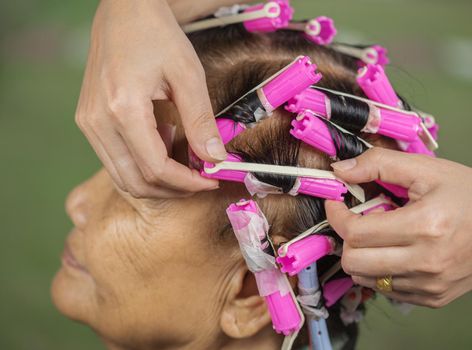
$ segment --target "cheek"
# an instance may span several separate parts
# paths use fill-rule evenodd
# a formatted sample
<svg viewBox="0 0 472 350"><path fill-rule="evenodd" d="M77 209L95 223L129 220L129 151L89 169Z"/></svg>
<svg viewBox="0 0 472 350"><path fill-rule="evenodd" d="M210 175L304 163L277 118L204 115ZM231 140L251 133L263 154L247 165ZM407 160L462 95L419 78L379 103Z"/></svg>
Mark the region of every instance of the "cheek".
<svg viewBox="0 0 472 350"><path fill-rule="evenodd" d="M120 220L102 223L92 238L87 240L87 264L96 284L97 315L99 317L93 327L106 338L119 340L124 343L145 343L184 340L201 331L202 326L208 327L209 323L201 324L202 317L210 321L210 312L214 310L219 272L221 268L211 257L209 240L194 229L196 222L193 217L179 218L161 217L158 223L149 224L129 214L120 216Z"/></svg>

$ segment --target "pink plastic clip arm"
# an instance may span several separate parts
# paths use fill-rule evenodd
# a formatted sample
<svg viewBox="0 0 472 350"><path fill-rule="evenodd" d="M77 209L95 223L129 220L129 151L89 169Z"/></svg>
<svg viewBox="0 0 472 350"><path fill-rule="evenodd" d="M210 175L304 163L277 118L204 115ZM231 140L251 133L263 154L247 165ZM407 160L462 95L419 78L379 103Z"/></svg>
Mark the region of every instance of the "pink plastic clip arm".
<svg viewBox="0 0 472 350"><path fill-rule="evenodd" d="M371 65L369 64L359 70L357 78L358 84L369 99L394 107L401 107L402 103L395 92L382 66L380 65Z"/></svg>
<svg viewBox="0 0 472 350"><path fill-rule="evenodd" d="M332 157L336 156L336 149L333 140L326 124L312 113L310 110L306 110L297 115L299 116L291 122L292 128L289 133L296 138L327 154Z"/></svg>
<svg viewBox="0 0 472 350"><path fill-rule="evenodd" d="M278 13L278 15L274 17L267 17L250 20L244 22L243 24L247 31L252 32L271 32L287 27L289 23L293 17L294 9L290 5L289 0L275 0L270 3L275 3L279 8L275 6L269 11L273 13ZM268 4L263 3L257 5L248 7L244 11L244 13L248 13L261 10Z"/></svg>
<svg viewBox="0 0 472 350"><path fill-rule="evenodd" d="M297 193L299 193L315 197L333 200L340 201L344 201L344 194L346 194L348 190L345 185L341 182L337 180L331 179L318 179L302 177L300 179L300 186Z"/></svg>
<svg viewBox="0 0 472 350"><path fill-rule="evenodd" d="M244 131L246 128L243 123L238 123L230 119L225 118L221 117L216 119L216 123L223 142L225 144L229 143L230 141Z"/></svg>
<svg viewBox="0 0 472 350"><path fill-rule="evenodd" d="M330 307L333 305L346 294L353 285L352 277L346 277L344 278L338 279L327 282L323 287L323 294L325 301L326 307Z"/></svg>
<svg viewBox="0 0 472 350"><path fill-rule="evenodd" d="M247 171L227 170L221 170L213 174L207 174L203 168L200 172L201 176L212 179L224 180L227 181L244 183L245 176L247 175ZM241 159L235 155L230 153L227 157L226 161L235 162L241 162ZM204 168L212 168L216 165L214 163L204 162Z"/></svg>
<svg viewBox="0 0 472 350"><path fill-rule="evenodd" d="M287 293L283 295L280 292L276 292L264 297L272 320L274 330L280 334L289 335L299 330L300 325L302 321L293 297L291 293ZM259 208L255 202L251 200L247 201L242 201L237 204L232 204L227 210L231 212L246 211L254 213L259 213ZM258 286L262 285L267 282L269 278L274 278L274 273L282 274L274 265L274 270L265 270L254 273ZM230 220L234 230L235 229L240 230L246 227L250 223L239 220ZM258 237L262 239L264 237Z"/></svg>
<svg viewBox="0 0 472 350"><path fill-rule="evenodd" d="M315 84L322 78L321 74L316 72L317 66L313 64L308 56L306 56L298 59L290 65L276 77L271 80L261 89L267 103L263 103L267 112L271 112L285 103L294 96L300 93L311 85Z"/></svg>
<svg viewBox="0 0 472 350"><path fill-rule="evenodd" d="M333 40L337 33L337 31L334 24L334 20L328 17L321 16L307 22L307 26L305 32L305 37L309 40L318 45L329 45Z"/></svg>
<svg viewBox="0 0 472 350"><path fill-rule="evenodd" d="M321 235L313 235L305 238L290 245L287 250L286 254L282 257L283 251L283 245L279 250L279 256L275 259L281 266L281 271L287 273L291 276L294 276L307 267L321 258L331 253L333 249L333 245L328 237Z"/></svg>

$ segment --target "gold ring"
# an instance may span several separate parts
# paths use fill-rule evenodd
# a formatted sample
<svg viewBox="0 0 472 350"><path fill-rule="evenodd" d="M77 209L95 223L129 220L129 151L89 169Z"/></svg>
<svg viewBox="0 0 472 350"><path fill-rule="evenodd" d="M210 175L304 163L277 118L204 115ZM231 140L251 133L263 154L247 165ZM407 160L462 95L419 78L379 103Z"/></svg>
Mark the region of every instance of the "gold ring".
<svg viewBox="0 0 472 350"><path fill-rule="evenodd" d="M392 292L393 290L393 279L391 275L388 275L384 277L377 278L376 283L376 287L379 291L386 292Z"/></svg>

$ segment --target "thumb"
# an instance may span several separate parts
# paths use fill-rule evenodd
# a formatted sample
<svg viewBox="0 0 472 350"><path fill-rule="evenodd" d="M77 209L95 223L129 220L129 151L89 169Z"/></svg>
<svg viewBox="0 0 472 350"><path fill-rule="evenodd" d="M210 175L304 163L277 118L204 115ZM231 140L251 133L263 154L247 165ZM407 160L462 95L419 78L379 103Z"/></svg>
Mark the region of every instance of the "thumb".
<svg viewBox="0 0 472 350"><path fill-rule="evenodd" d="M408 188L416 181L426 175L431 171L431 166L429 157L401 152L382 148L375 147L355 158L345 160L331 164L334 171L335 175L348 182L354 184L371 182L376 180L380 180L390 184L393 184Z"/></svg>
<svg viewBox="0 0 472 350"><path fill-rule="evenodd" d="M196 68L191 70L185 75L185 79L177 82L171 85L174 102L179 112L187 139L192 149L198 157L206 161L213 162L221 161L226 159L227 154L217 128L206 84L205 75L200 65Z"/></svg>

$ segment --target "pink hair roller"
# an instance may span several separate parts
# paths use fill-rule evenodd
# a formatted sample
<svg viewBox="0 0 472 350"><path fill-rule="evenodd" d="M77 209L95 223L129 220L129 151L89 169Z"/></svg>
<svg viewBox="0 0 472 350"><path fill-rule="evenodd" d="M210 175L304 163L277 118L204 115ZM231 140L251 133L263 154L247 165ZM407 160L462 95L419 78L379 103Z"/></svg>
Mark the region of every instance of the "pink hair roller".
<svg viewBox="0 0 472 350"><path fill-rule="evenodd" d="M290 132L294 137L306 143L332 157L337 156L335 146L326 124L318 118L309 110L306 110L299 114L296 119L292 121L292 128ZM376 180L377 183L391 192L396 196L402 198L408 198L408 191L402 187L395 185L382 182L384 181Z"/></svg>
<svg viewBox="0 0 472 350"><path fill-rule="evenodd" d="M324 16L320 16L307 22L304 36L309 40L318 45L327 45L331 43L336 35L337 31L334 24L334 20L328 17Z"/></svg>
<svg viewBox="0 0 472 350"><path fill-rule="evenodd" d="M275 293L265 298L272 321L274 330L278 333L286 336L294 333L300 329L301 319L299 312L291 294L282 295L279 293Z"/></svg>
<svg viewBox="0 0 472 350"><path fill-rule="evenodd" d="M274 330L278 333L286 335L291 335L299 330L303 321L302 315L295 301L291 287L286 278L275 264L275 261L269 262L274 258L265 251L268 246L267 237L268 223L256 203L252 200L246 201L243 200L235 204L230 205L227 211L228 216L236 236L240 244L241 250L245 246L249 246L250 250L246 252L243 256L250 255L250 251L255 249L268 258L265 266L256 270L251 269L251 265L246 258L247 266L255 276L259 292L265 299L272 321ZM259 243L253 241L258 239Z"/></svg>
<svg viewBox="0 0 472 350"><path fill-rule="evenodd" d="M353 282L351 276L343 278L332 280L324 284L323 289L323 294L325 301L326 307L330 307L333 305L345 295L353 286Z"/></svg>
<svg viewBox="0 0 472 350"><path fill-rule="evenodd" d="M380 109L381 118L378 133L382 135L406 142L413 142L418 140L418 134L421 128L421 119L415 115L387 109Z"/></svg>
<svg viewBox="0 0 472 350"><path fill-rule="evenodd" d="M329 119L331 113L329 108L330 104L328 99L326 95L320 91L312 88L307 88L300 93L291 98L287 103L285 107L286 110L292 113L300 113L306 110L312 111Z"/></svg>
<svg viewBox="0 0 472 350"><path fill-rule="evenodd" d="M249 13L262 10L265 6L269 6L269 16L261 18L244 21L243 24L247 31L252 32L272 32L287 27L290 21L293 17L294 9L290 6L290 2L287 0L275 0L264 4L260 4L248 7L244 11L244 13Z"/></svg>
<svg viewBox="0 0 472 350"><path fill-rule="evenodd" d="M282 272L287 273L291 276L294 276L307 267L321 258L329 254L333 251L333 242L329 237L321 235L312 235L289 245L285 252L284 246L280 247L278 252L279 256L275 260L280 264Z"/></svg>
<svg viewBox="0 0 472 350"><path fill-rule="evenodd" d="M298 190L298 193L304 194L309 196L327 199L338 201L344 201L344 196L342 196L348 192L348 190L345 185L341 182L337 180L327 179L317 179L304 177L300 177L300 186Z"/></svg>
<svg viewBox="0 0 472 350"><path fill-rule="evenodd" d="M415 115L403 113L393 110L383 109L381 112L381 122L379 128L378 133L410 144L406 148L407 153L412 153L423 154L435 157L434 152L430 150L418 136L422 134L421 125L422 120ZM357 82L369 99L397 108L402 107L402 103L393 88L383 68L379 65L368 65L359 70Z"/></svg>
<svg viewBox="0 0 472 350"><path fill-rule="evenodd" d="M413 114L385 108L373 106L370 112L368 125L379 116L380 120L378 124L376 133L402 141L407 142L412 142L417 140L420 129L421 120L418 116ZM300 113L309 110L329 120L331 117L330 103L329 99L323 92L316 89L308 88L301 93L295 96L288 101L285 108L290 112L295 113ZM364 131L372 133L372 130L366 130Z"/></svg>
<svg viewBox="0 0 472 350"><path fill-rule="evenodd" d="M330 133L325 123L318 118L309 110L300 113L291 123L292 127L290 134L296 138L327 154L332 157L336 157L336 149Z"/></svg>
<svg viewBox="0 0 472 350"><path fill-rule="evenodd" d="M322 75L316 72L317 66L313 64L308 56L304 56L299 58L290 65L278 75L261 88L265 104L263 103L266 110L269 113L287 102L289 99L298 94L310 86L317 83L322 77Z"/></svg>
<svg viewBox="0 0 472 350"><path fill-rule="evenodd" d="M380 102L387 105L395 107L402 107L402 103L395 92L382 66L380 65L371 65L369 64L359 70L357 78L358 84L369 99Z"/></svg>
<svg viewBox="0 0 472 350"><path fill-rule="evenodd" d="M216 124L223 142L225 144L229 143L230 141L244 131L246 128L244 124L236 122L230 119L221 117L216 119Z"/></svg>

